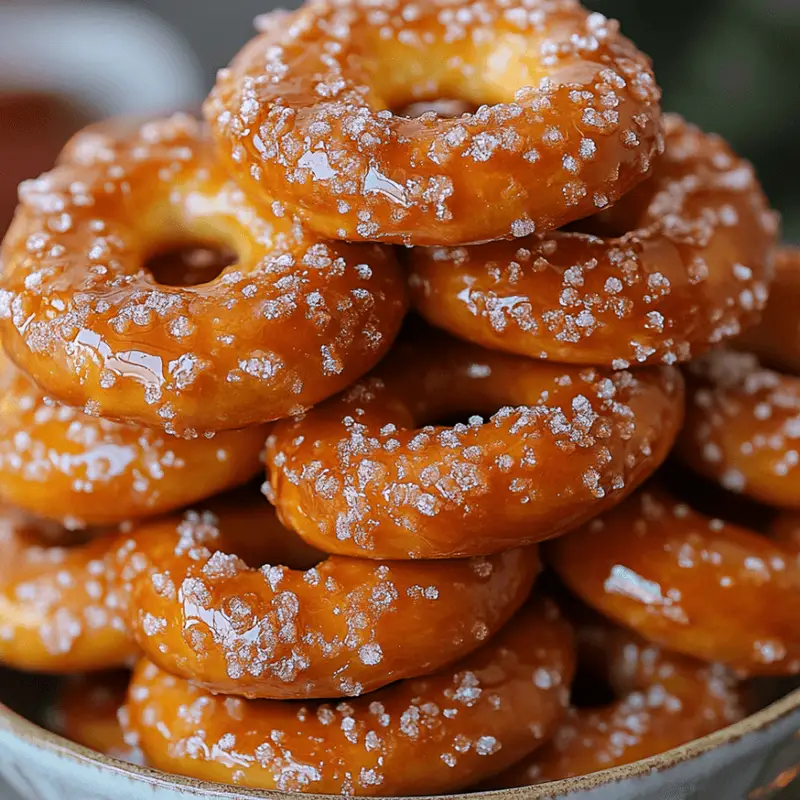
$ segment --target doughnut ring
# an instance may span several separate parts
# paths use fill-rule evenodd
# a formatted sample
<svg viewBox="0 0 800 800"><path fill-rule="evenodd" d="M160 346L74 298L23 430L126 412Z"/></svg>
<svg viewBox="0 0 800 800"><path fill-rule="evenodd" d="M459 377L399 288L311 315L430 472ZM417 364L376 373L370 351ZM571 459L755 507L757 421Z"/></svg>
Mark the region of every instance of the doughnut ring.
<svg viewBox="0 0 800 800"><path fill-rule="evenodd" d="M278 202L256 210L213 157L210 141L198 121L182 115L143 124L129 134L112 124L111 135L93 127L71 143L60 167L20 188L21 203L2 250L5 266L0 297L0 323L7 353L49 394L62 403L83 408L87 413L158 428L189 438L200 433L255 425L297 412L345 388L379 360L398 331L405 310L404 279L392 253L377 246L357 246L325 241L307 232ZM207 242L231 247L239 259L214 278L195 287L160 284L146 265L166 247Z"/></svg>
<svg viewBox="0 0 800 800"><path fill-rule="evenodd" d="M595 708L569 708L565 719L547 744L492 781L493 788L516 787L586 775L660 754L732 724L745 716L745 699L729 671L718 664L710 665L660 648L623 629L600 623L580 626L577 630L578 659L608 684L616 699L607 705Z"/></svg>
<svg viewBox="0 0 800 800"><path fill-rule="evenodd" d="M797 610L800 599L800 568L795 549L741 527L697 513L662 490L643 491L601 517L549 545L548 560L564 583L588 605L655 644L706 661L724 663L746 676L799 674L800 670L800 629Z"/></svg>
<svg viewBox="0 0 800 800"><path fill-rule="evenodd" d="M93 539L83 544L56 544L65 535L56 525L35 520L7 507L0 507L0 540L4 557L0 563L0 662L7 666L27 671L61 674L121 667L138 653L122 613L122 603L113 566L114 535Z"/></svg>
<svg viewBox="0 0 800 800"><path fill-rule="evenodd" d="M747 353L720 351L708 355L689 365L686 424L679 438L676 452L682 462L696 472L718 482L727 489L777 507L800 509L800 378L763 368L755 356Z"/></svg>
<svg viewBox="0 0 800 800"><path fill-rule="evenodd" d="M49 726L55 733L92 750L119 760L142 765L145 761L139 749L127 742L123 725L126 715L125 702L130 676L129 672L115 673L75 676L65 679L59 690L55 704L48 712Z"/></svg>
<svg viewBox="0 0 800 800"><path fill-rule="evenodd" d="M196 778L255 788L334 794L399 796L448 793L471 785L507 767L542 744L562 718L574 669L574 649L571 632L553 605L538 603L527 606L490 642L458 663L427 677L399 682L367 696L334 705L321 701L301 704L267 700L246 700L213 695L144 661L135 671L129 694L129 723L150 763L159 769Z"/></svg>
<svg viewBox="0 0 800 800"><path fill-rule="evenodd" d="M396 680L428 674L462 658L494 634L511 618L528 596L540 568L537 548L521 548L488 558L420 563L382 563L314 553L278 522L272 507L257 497L253 503L220 509L219 514L191 512L184 517L144 525L120 550L131 627L146 656L162 668L215 693L267 698L323 698L358 695L378 689ZM306 570L277 565L289 562L312 566ZM239 555L264 566L253 570Z"/></svg>
<svg viewBox="0 0 800 800"><path fill-rule="evenodd" d="M310 227L331 238L411 244L458 244L524 236L556 228L609 206L643 179L663 147L658 89L649 60L619 33L618 23L583 8L576 0L543 3L433 0L427 3L393 0L378 7L368 0L345 2L318 0L266 27L221 74L204 108L221 156L241 185L255 197L268 191L301 216ZM430 113L414 119L401 113L409 104L441 100L467 101L477 111L451 119Z"/></svg>
<svg viewBox="0 0 800 800"><path fill-rule="evenodd" d="M749 163L736 157L726 143L669 114L666 124L666 152L656 163L651 177L612 207L582 224L593 232L560 231L513 242L494 242L474 247L413 248L409 255L412 304L428 321L478 345L561 362L613 366L686 361L710 345L735 336L757 320L766 300L776 222ZM795 321L795 339L800 343L800 329Z"/></svg>
<svg viewBox="0 0 800 800"><path fill-rule="evenodd" d="M221 432L212 439L203 437L188 442L145 427L132 427L86 415L82 411L53 403L25 374L13 367L0 352L0 495L5 501L41 517L55 518L70 528L107 525L180 508L248 480L261 470L261 454L266 433L252 430Z"/></svg>
<svg viewBox="0 0 800 800"><path fill-rule="evenodd" d="M287 525L320 550L365 558L434 559L488 554L554 537L613 505L648 477L665 458L683 419L683 389L678 370L659 366L634 374L551 364L483 349L422 330L398 346L376 371L352 388L301 417L276 423L267 442L268 496ZM426 424L470 414L469 422L447 427Z"/></svg>
<svg viewBox="0 0 800 800"><path fill-rule="evenodd" d="M760 324L746 333L740 342L744 349L757 354L766 364L800 375L800 320L797 315L800 304L800 248L786 248L778 251L776 259L776 272L766 309Z"/></svg>

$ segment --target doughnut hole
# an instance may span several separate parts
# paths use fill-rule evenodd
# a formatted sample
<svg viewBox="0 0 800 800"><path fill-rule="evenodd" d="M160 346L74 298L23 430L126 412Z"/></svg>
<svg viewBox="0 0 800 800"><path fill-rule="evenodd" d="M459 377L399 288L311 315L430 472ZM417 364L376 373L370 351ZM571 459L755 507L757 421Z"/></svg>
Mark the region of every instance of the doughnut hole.
<svg viewBox="0 0 800 800"><path fill-rule="evenodd" d="M538 53L532 59L528 41L525 37L499 31L496 35L478 42L459 41L458 48L446 45L426 48L406 45L397 39L388 42L381 39L369 44L391 60L392 68L376 71L368 76L372 91L371 104L375 111L401 109L413 104L442 98L463 103L476 109L480 106L513 103L517 89L526 86L537 86L546 75L539 62ZM481 64L480 70L468 71L463 64Z"/></svg>
<svg viewBox="0 0 800 800"><path fill-rule="evenodd" d="M589 663L579 659L575 678L571 690L571 705L579 709L597 708L608 705L617 699L617 695L610 683L608 674L598 669L598 665Z"/></svg>
<svg viewBox="0 0 800 800"><path fill-rule="evenodd" d="M455 118L475 113L478 107L473 104L456 98L437 98L433 99L416 101L392 111L395 115L411 118L421 117L425 114L433 114L439 118Z"/></svg>
<svg viewBox="0 0 800 800"><path fill-rule="evenodd" d="M192 243L175 243L156 248L143 264L159 285L167 286L190 287L208 284L220 275L226 268L239 263L239 257L235 250L224 244L200 241Z"/></svg>

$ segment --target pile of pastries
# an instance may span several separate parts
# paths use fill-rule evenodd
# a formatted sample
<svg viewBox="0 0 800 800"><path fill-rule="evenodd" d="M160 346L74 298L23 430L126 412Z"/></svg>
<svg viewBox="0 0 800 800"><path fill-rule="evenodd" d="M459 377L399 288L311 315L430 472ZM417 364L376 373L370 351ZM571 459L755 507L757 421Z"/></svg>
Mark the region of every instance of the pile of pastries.
<svg viewBox="0 0 800 800"><path fill-rule="evenodd" d="M754 710L749 678L800 674L800 444L800 253L777 249L778 223L750 166L721 139L663 111L650 62L612 21L569 0L312 0L298 10L260 17L257 35L219 76L200 120L189 117L101 123L74 136L52 171L21 186L18 211L3 244L0 298L4 390L0 396L0 530L6 555L0 568L0 662L15 669L66 676L50 722L61 733L106 754L186 776L245 787L353 795L418 795L517 786L585 774L655 755L724 727ZM755 525L732 524L730 493L758 502Z"/></svg>

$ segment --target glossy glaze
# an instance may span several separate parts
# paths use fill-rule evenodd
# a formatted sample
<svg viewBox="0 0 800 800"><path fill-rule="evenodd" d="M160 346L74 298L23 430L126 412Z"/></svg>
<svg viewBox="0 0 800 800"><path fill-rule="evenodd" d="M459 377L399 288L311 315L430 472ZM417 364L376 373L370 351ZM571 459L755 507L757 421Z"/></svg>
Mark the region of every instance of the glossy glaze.
<svg viewBox="0 0 800 800"><path fill-rule="evenodd" d="M12 365L0 350L0 498L37 515L58 520L72 528L113 524L180 508L248 480L259 472L266 428L221 433L211 439L203 437L188 442L142 426L133 427L87 415L80 410L60 405L44 394L28 377Z"/></svg>
<svg viewBox="0 0 800 800"><path fill-rule="evenodd" d="M443 558L491 553L552 537L588 519L622 499L655 470L669 452L683 415L683 389L679 372L667 366L631 373L550 364L486 350L424 330L400 344L375 372L343 394L295 420L276 425L267 443L268 493L283 520L310 543L326 551L371 558ZM452 426L427 425L459 415L470 421Z"/></svg>
<svg viewBox="0 0 800 800"><path fill-rule="evenodd" d="M523 786L581 776L623 765L663 753L742 719L746 712L746 694L725 667L709 664L665 650L624 629L597 620L577 627L578 659L588 673L611 688L616 699L606 706L571 708L549 742L530 756L490 782L494 788Z"/></svg>
<svg viewBox="0 0 800 800"><path fill-rule="evenodd" d="M751 354L723 351L710 354L691 364L687 372L688 385L686 422L678 442L676 453L681 462L697 472L720 483L725 488L776 507L800 509L800 376L786 375L765 367Z"/></svg>
<svg viewBox="0 0 800 800"><path fill-rule="evenodd" d="M741 527L700 514L661 490L640 492L612 511L548 545L547 558L567 586L591 606L654 643L708 661L721 661L748 675L783 675L800 673L800 629L798 611L800 596L800 574L795 549Z"/></svg>
<svg viewBox="0 0 800 800"><path fill-rule="evenodd" d="M112 556L116 536L111 534L80 544L64 544L64 533L52 524L43 523L7 507L0 507L0 539L3 555L0 561L0 663L24 670L57 673L81 672L121 666L138 653L122 614L122 603Z"/></svg>
<svg viewBox="0 0 800 800"><path fill-rule="evenodd" d="M294 209L313 228L333 238L417 244L455 244L518 237L555 228L608 206L645 177L662 145L658 89L648 59L619 33L618 23L582 8L575 0L450 2L441 0L420 4L406 0L335 2L320 0L278 20L244 48L228 70L223 70L204 109L223 158L252 197L274 195ZM392 113L413 103L444 98L465 101L479 110L449 120L433 113L413 118Z"/></svg>
<svg viewBox="0 0 800 800"><path fill-rule="evenodd" d="M553 604L535 602L519 613L491 642L465 659L426 678L399 682L362 698L333 705L325 702L295 703L215 697L144 662L136 669L129 694L130 725L149 761L163 770L241 786L304 792L393 796L455 791L504 768L542 744L563 715L574 667L574 648L571 632Z"/></svg>
<svg viewBox="0 0 800 800"><path fill-rule="evenodd" d="M346 387L380 359L399 328L405 309L403 279L392 253L376 246L353 246L324 240L309 233L277 202L257 210L217 162L201 125L189 117L178 116L129 128L116 125L79 134L57 169L21 187L20 206L2 249L5 271L0 286L0 321L5 349L53 398L92 414L145 424L190 438L204 432L249 426L294 413ZM166 248L196 242L233 248L239 259L211 281L197 286L160 285L145 267L149 258Z"/></svg>
<svg viewBox="0 0 800 800"><path fill-rule="evenodd" d="M666 153L656 162L652 176L608 210L583 223L592 233L558 231L513 242L496 242L473 247L414 248L409 255L412 304L430 322L477 344L533 357L565 362L613 366L685 362L707 347L735 336L758 319L767 297L771 260L777 224L749 163L737 157L720 137L705 134L672 114L666 119Z"/></svg>
<svg viewBox="0 0 800 800"><path fill-rule="evenodd" d="M800 375L800 318L797 313L800 308L800 248L786 247L777 253L776 262L776 272L767 306L760 325L745 334L740 343L744 349L758 354L765 363Z"/></svg>
<svg viewBox="0 0 800 800"><path fill-rule="evenodd" d="M509 620L528 596L540 566L536 548L517 549L489 558L430 563L378 562L320 555L311 559L299 539L280 525L271 507L256 494L246 511L221 508L218 515L195 513L141 527L122 548L122 574L126 582L130 623L144 652L162 668L212 691L254 697L301 699L361 695L400 679L417 677L450 664L482 645ZM299 560L308 568L296 569Z"/></svg>

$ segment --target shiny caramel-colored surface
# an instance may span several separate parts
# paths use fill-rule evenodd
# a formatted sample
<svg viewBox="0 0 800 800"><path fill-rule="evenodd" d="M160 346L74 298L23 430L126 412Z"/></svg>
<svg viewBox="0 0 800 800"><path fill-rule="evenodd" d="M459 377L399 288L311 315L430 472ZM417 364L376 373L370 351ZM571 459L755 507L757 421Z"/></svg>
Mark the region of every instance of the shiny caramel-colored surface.
<svg viewBox="0 0 800 800"><path fill-rule="evenodd" d="M658 645L707 661L720 661L747 675L784 675L800 673L800 628L797 609L800 598L800 574L795 549L741 527L702 515L660 490L640 492L610 512L548 545L547 559L567 586L593 608Z"/></svg>
<svg viewBox="0 0 800 800"><path fill-rule="evenodd" d="M458 663L425 678L398 682L380 691L342 703L247 700L214 696L143 661L135 672L129 696L130 725L151 764L166 771L246 787L320 793L394 796L449 793L468 786L504 769L543 743L563 716L574 669L574 647L569 626L560 618L554 605L537 602L526 607L490 642Z"/></svg>
<svg viewBox="0 0 800 800"><path fill-rule="evenodd" d="M65 679L59 690L56 700L48 715L53 730L60 735L85 747L113 758L137 764L144 764L142 752L127 742L120 717L124 720L126 713L123 707L126 699L130 675L129 671L76 676Z"/></svg>
<svg viewBox="0 0 800 800"><path fill-rule="evenodd" d="M267 428L220 433L212 439L202 437L189 442L143 426L131 427L84 414L81 410L60 405L45 395L33 381L12 365L0 350L0 498L38 516L59 520L71 528L112 524L180 508L248 480L258 472Z"/></svg>
<svg viewBox="0 0 800 800"><path fill-rule="evenodd" d="M619 33L618 23L582 8L576 0L545 0L539 2L366 0L343 3L317 0L265 27L221 74L204 108L222 158L253 198L273 196L286 203L314 229L333 238L415 244L458 244L524 236L553 229L609 206L646 176L663 145L658 90L649 60ZM442 99L467 102L478 111L451 119L432 113L413 118L395 112L415 103Z"/></svg>
<svg viewBox="0 0 800 800"><path fill-rule="evenodd" d="M61 544L63 533L53 537L55 526L38 521L8 507L0 507L0 540L3 556L0 560L0 662L7 666L29 671L60 674L120 667L138 653L122 614L122 600L118 588L112 555L115 536L109 535L76 544Z"/></svg>
<svg viewBox="0 0 800 800"><path fill-rule="evenodd" d="M666 119L666 152L656 161L652 176L609 211L586 221L593 233L560 231L511 242L495 242L474 247L413 248L409 255L412 304L428 321L460 337L487 347L563 362L613 366L684 362L709 346L734 337L757 320L767 298L776 223L750 164L737 157L720 137L705 134L672 114Z"/></svg>
<svg viewBox="0 0 800 800"><path fill-rule="evenodd" d="M756 353L766 364L800 375L800 247L786 247L778 251L776 259L776 270L768 303L760 324L746 333L739 342L743 349Z"/></svg>
<svg viewBox="0 0 800 800"><path fill-rule="evenodd" d="M800 376L786 375L762 366L756 356L747 353L722 351L710 354L689 365L687 373L687 403L686 422L679 438L676 453L681 462L696 472L718 482L727 489L779 508L800 508Z"/></svg>
<svg viewBox="0 0 800 800"><path fill-rule="evenodd" d="M630 763L662 753L734 723L746 715L746 697L728 669L719 665L709 664L668 651L630 632L599 621L578 627L578 659L596 679L608 684L616 698L605 706L571 708L549 742L513 767L490 782L495 789L522 786L580 776Z"/></svg>
<svg viewBox="0 0 800 800"><path fill-rule="evenodd" d="M162 668L211 691L253 697L301 699L361 695L400 679L421 676L456 661L489 640L512 616L528 596L540 567L536 548L515 549L489 558L430 562L379 562L319 554L307 569L293 568L297 559L309 563L307 551L294 555L291 549L309 549L278 522L272 508L257 494L245 509L220 509L217 515L196 512L139 527L120 551L130 625L147 656ZM249 566L238 555L246 556L256 568Z"/></svg>
<svg viewBox="0 0 800 800"><path fill-rule="evenodd" d="M281 422L273 428L267 444L268 494L286 524L315 546L325 551L370 558L444 558L492 553L556 536L620 501L658 467L671 448L683 416L683 386L679 372L666 366L631 373L555 365L482 349L423 329L401 342L376 371L343 394L295 420ZM466 421L449 427L434 423L460 416Z"/></svg>
<svg viewBox="0 0 800 800"><path fill-rule="evenodd" d="M311 235L278 201L256 209L218 163L202 125L181 115L132 127L121 125L89 129L70 144L63 160L52 172L21 186L18 212L3 245L4 274L0 283L0 326L7 354L55 399L99 416L155 427L190 438L205 432L246 427L298 412L344 388L379 361L390 345L405 313L404 280L392 252L377 246L340 244ZM233 249L238 260L209 281L195 286L160 285L145 264L166 248L198 243Z"/></svg>

